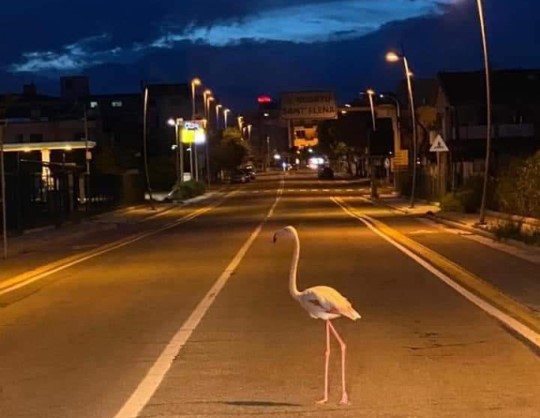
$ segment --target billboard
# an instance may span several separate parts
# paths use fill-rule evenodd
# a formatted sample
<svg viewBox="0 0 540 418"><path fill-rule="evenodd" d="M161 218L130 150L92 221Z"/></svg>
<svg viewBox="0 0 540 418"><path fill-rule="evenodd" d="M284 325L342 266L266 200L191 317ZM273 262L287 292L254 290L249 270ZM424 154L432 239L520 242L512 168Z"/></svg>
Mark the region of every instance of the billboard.
<svg viewBox="0 0 540 418"><path fill-rule="evenodd" d="M323 120L326 119L337 119L337 107L334 93L329 91L312 91L310 92L305 92L283 93L281 103L281 117L288 120L307 119Z"/></svg>
<svg viewBox="0 0 540 418"><path fill-rule="evenodd" d="M193 143L198 144L203 144L206 140L206 134L204 126L206 122L202 121L184 121L181 131L181 142L185 144L191 144Z"/></svg>

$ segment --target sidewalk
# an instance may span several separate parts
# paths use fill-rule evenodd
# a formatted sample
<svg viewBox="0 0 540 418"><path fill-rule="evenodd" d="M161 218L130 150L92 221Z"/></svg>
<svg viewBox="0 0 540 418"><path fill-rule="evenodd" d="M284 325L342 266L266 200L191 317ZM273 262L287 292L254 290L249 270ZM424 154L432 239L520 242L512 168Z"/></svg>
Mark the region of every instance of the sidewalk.
<svg viewBox="0 0 540 418"><path fill-rule="evenodd" d="M438 202L430 202L419 200L415 202L414 208L410 208L410 201L393 192L380 195L376 202L394 209L409 215L422 215L429 219L438 223L476 235L490 240L493 246L506 252L511 253L534 263L540 264L540 248L523 242L512 239L500 240L489 230L501 222L499 218L492 216L489 211L486 214L485 219L486 225L478 225L480 215L455 212L446 212L441 210ZM483 243L489 243L485 239Z"/></svg>
<svg viewBox="0 0 540 418"><path fill-rule="evenodd" d="M195 204L215 196L225 188L222 187L211 187L208 192L200 196L181 202L171 202L155 201L153 210L148 201L147 203L126 207L103 213L84 219L79 222L66 222L59 227L49 226L25 231L20 235L8 236L8 260L13 259L18 256L44 248L53 248L73 242L74 243L92 234L101 233L118 229L120 225L134 225L168 211L175 207ZM0 258L0 267L4 261Z"/></svg>

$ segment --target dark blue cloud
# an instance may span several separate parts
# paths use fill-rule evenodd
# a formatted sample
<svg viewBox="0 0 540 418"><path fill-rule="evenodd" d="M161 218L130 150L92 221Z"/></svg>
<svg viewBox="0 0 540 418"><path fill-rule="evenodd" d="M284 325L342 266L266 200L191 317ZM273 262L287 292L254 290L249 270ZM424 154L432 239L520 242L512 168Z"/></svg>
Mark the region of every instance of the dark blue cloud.
<svg viewBox="0 0 540 418"><path fill-rule="evenodd" d="M436 1L369 0L350 2L343 0L302 0L222 1L213 0L185 1L174 2L157 0L141 5L120 1L111 6L102 0L94 0L91 10L82 10L80 4L69 6L73 2L27 1L41 6L27 11L32 16L44 15L45 20L30 37L28 29L8 36L14 43L0 46L3 65L28 65L42 61L45 65L24 73L8 73L0 78L0 89L33 80L51 91L57 92L58 75L83 72L91 76L93 91L101 92L138 90L140 80L176 82L199 74L203 81L234 105L247 107L259 93L279 94L283 90L310 88L335 88L344 100L367 86L392 90L403 75L401 66L384 63L385 50L404 46L417 77L433 76L438 70L481 69L482 58L475 0L449 1L435 9ZM540 38L536 18L540 12L540 4L526 0L485 2L492 61L495 67L540 67L540 58L537 48ZM0 35L7 35L1 23L7 19L13 27L18 26L10 20L24 12L19 6L0 18ZM295 27L292 12L303 11L309 18L301 28ZM359 5L369 18L360 19L349 8ZM63 61L67 69L50 65L46 71L47 63ZM272 17L276 18L274 25L262 25ZM381 5L391 9L382 15Z"/></svg>

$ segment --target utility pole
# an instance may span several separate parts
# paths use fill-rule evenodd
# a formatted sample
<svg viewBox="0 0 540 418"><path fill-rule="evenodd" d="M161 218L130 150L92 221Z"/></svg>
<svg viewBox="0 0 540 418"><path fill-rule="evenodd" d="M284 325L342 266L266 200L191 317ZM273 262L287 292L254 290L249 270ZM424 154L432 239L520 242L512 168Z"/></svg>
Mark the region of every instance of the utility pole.
<svg viewBox="0 0 540 418"><path fill-rule="evenodd" d="M85 205L87 212L90 205L90 195L91 191L90 186L90 157L89 153L90 153L88 144L89 140L88 135L89 137L88 121L86 103L84 105L84 118L85 152L85 168L86 166L85 175L85 183L84 181L86 198Z"/></svg>
<svg viewBox="0 0 540 418"><path fill-rule="evenodd" d="M4 153L4 136L5 128L7 123L6 121L0 130L0 179L1 187L2 209L2 221L3 229L2 233L3 239L3 258L7 260L8 253L7 230L7 214L6 191L5 176Z"/></svg>

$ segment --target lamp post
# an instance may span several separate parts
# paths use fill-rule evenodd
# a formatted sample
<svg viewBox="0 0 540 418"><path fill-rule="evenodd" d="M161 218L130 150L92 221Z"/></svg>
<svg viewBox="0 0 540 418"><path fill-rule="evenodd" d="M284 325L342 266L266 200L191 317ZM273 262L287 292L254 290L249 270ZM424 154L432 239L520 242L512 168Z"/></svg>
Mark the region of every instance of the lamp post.
<svg viewBox="0 0 540 418"><path fill-rule="evenodd" d="M243 118L244 120L243 115L242 117L241 115L237 117L238 127L240 131L242 130L243 122Z"/></svg>
<svg viewBox="0 0 540 418"><path fill-rule="evenodd" d="M487 117L486 122L487 126L486 139L486 149L483 186L481 202L479 224L485 224L485 211L486 205L489 170L491 147L492 112L491 107L491 90L489 56L486 30L486 26L483 8L483 4L482 0L477 0L478 11L480 24L484 56L486 91L486 99Z"/></svg>
<svg viewBox="0 0 540 418"><path fill-rule="evenodd" d="M148 102L149 90L147 85L144 90L144 98L143 121L143 154L145 173L147 189L149 195L150 205L152 210L155 210L152 193L150 179L148 163L147 142L147 118Z"/></svg>
<svg viewBox="0 0 540 418"><path fill-rule="evenodd" d="M210 110L211 102L213 102L215 100L213 96L208 96L206 99L206 100L207 116L208 123L210 124ZM217 122L216 120L216 124L217 126Z"/></svg>
<svg viewBox="0 0 540 418"><path fill-rule="evenodd" d="M219 128L219 111L223 106L220 104L216 104L215 108L216 114L216 130L220 129Z"/></svg>
<svg viewBox="0 0 540 418"><path fill-rule="evenodd" d="M251 145L251 139L252 125L250 124L247 125L248 137L248 144Z"/></svg>
<svg viewBox="0 0 540 418"><path fill-rule="evenodd" d="M176 162L175 166L176 168L176 180L177 184L181 183L183 182L184 172L183 146L180 136L180 129L183 124L183 118L177 118L175 119L171 118L167 123L175 128Z"/></svg>
<svg viewBox="0 0 540 418"><path fill-rule="evenodd" d="M192 103L192 120L196 119L195 118L196 110L196 87L201 85L202 83L200 79L196 77L197 78L192 79L191 83Z"/></svg>
<svg viewBox="0 0 540 418"><path fill-rule="evenodd" d="M211 183L210 166L210 156L209 152L210 142L210 135L208 135L208 138L206 144L206 156L207 178L207 183L209 184ZM208 128L210 125L210 107L211 103L215 100L213 96L208 96L206 99L207 116L207 120ZM216 132L217 130L217 119L216 121Z"/></svg>
<svg viewBox="0 0 540 418"><path fill-rule="evenodd" d="M413 145L413 156L412 179L410 207L414 209L416 184L417 164L417 134L416 119L412 83L411 78L412 74L409 68L408 60L405 55L394 52L388 52L385 59L389 62L397 62L401 60L403 61L407 83L411 114L413 135L412 141Z"/></svg>
<svg viewBox="0 0 540 418"><path fill-rule="evenodd" d="M372 143L373 135L376 131L376 119L374 103L373 96L374 98L375 92L373 89L367 89L366 92L368 96L370 105L372 121L372 129L369 136L368 147L368 160L370 164L370 172L371 194L371 198L375 198L378 196L376 183L375 172L374 156L372 154Z"/></svg>
<svg viewBox="0 0 540 418"><path fill-rule="evenodd" d="M224 118L224 128L226 129L228 125L228 115L231 111L231 110L227 108L223 110Z"/></svg>
<svg viewBox="0 0 540 418"><path fill-rule="evenodd" d="M2 221L3 229L2 227L3 245L3 258L7 260L8 254L7 227L7 217L6 188L5 177L4 154L4 135L7 122L5 122L0 129L0 183L2 203Z"/></svg>
<svg viewBox="0 0 540 418"><path fill-rule="evenodd" d="M208 112L209 114L208 101L208 97L211 97L212 95L212 91L208 89L206 89L203 93L204 111L204 116L207 121L209 117Z"/></svg>

